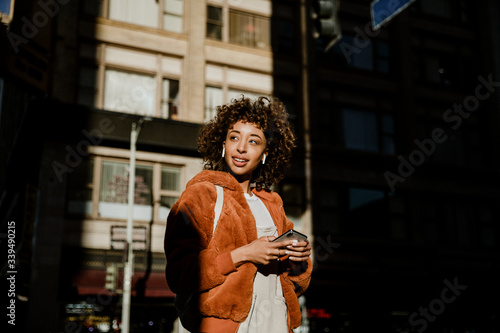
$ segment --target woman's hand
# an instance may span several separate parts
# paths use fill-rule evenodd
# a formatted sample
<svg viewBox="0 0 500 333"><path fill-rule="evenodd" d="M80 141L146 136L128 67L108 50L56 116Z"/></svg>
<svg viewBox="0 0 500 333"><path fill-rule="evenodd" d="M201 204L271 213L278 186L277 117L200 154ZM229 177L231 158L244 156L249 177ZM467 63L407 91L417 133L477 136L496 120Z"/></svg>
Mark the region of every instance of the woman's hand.
<svg viewBox="0 0 500 333"><path fill-rule="evenodd" d="M286 255L289 254L301 259L293 259L296 260L306 260L310 253L310 247L308 243L302 242L290 241L290 240L278 242L271 242L277 237L271 236L264 236L246 245L232 251L231 255L236 268L245 262L251 262L255 264L260 264L267 265L273 260L277 260ZM303 244L300 246L291 246L295 243L298 244ZM308 253L306 259L302 259Z"/></svg>
<svg viewBox="0 0 500 333"><path fill-rule="evenodd" d="M308 240L303 240L305 241L298 241L300 242L295 241L291 244L286 247L287 248L285 253L288 255L288 259L292 262L297 262L306 261L310 257L311 251L311 247Z"/></svg>

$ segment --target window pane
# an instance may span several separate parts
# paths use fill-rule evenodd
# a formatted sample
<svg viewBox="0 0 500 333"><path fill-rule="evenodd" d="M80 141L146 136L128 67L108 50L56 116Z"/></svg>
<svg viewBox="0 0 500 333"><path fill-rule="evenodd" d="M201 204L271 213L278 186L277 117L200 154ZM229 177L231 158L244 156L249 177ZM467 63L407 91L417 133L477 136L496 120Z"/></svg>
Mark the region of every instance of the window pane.
<svg viewBox="0 0 500 333"><path fill-rule="evenodd" d="M344 109L342 113L343 117L344 139L346 148L360 150L372 151L377 152L378 150L378 138L376 114L357 110L348 109Z"/></svg>
<svg viewBox="0 0 500 333"><path fill-rule="evenodd" d="M169 31L179 33L183 33L183 0L165 0L163 20L163 29Z"/></svg>
<svg viewBox="0 0 500 333"><path fill-rule="evenodd" d="M114 218L127 219L128 215L128 188L129 164L125 163L105 161L102 164L102 175L99 208L99 215L102 217L109 217ZM134 219L147 220L152 220L152 176L153 172L152 167L146 166L136 165L135 189L134 202Z"/></svg>
<svg viewBox="0 0 500 333"><path fill-rule="evenodd" d="M222 97L222 89L217 87L213 87L207 86L205 89L205 121L207 122L214 118L216 114L216 107L221 105L223 104Z"/></svg>
<svg viewBox="0 0 500 333"><path fill-rule="evenodd" d="M113 20L121 21L149 27L158 27L158 12L159 6L157 0L143 0L139 1L133 0L109 0L109 18Z"/></svg>
<svg viewBox="0 0 500 333"><path fill-rule="evenodd" d="M219 40L222 40L222 8L215 7L211 6L207 6L207 30L206 34L207 38L211 38Z"/></svg>
<svg viewBox="0 0 500 333"><path fill-rule="evenodd" d="M286 52L295 53L295 49L293 48L294 44L294 25L289 21L281 20L278 24L278 45L280 52Z"/></svg>
<svg viewBox="0 0 500 333"><path fill-rule="evenodd" d="M161 117L165 118L177 118L179 111L179 81L177 80L163 79L162 94Z"/></svg>
<svg viewBox="0 0 500 333"><path fill-rule="evenodd" d="M241 45L259 48L269 48L270 32L269 19L247 14L232 12L230 14L230 30L229 32L230 42Z"/></svg>
<svg viewBox="0 0 500 333"><path fill-rule="evenodd" d="M139 74L129 73L113 70L106 70L105 79L104 104L104 108L108 110L119 111L137 114L154 116L155 104L155 89L156 83L154 77Z"/></svg>
<svg viewBox="0 0 500 333"><path fill-rule="evenodd" d="M78 99L78 103L89 106L96 106L97 101L97 97L98 89L97 91L98 83L98 76L96 68L85 67L81 67L79 71L79 84Z"/></svg>
<svg viewBox="0 0 500 333"><path fill-rule="evenodd" d="M384 199L384 191L366 189L362 189L350 188L349 191L349 210L355 210L368 205L372 203Z"/></svg>
<svg viewBox="0 0 500 333"><path fill-rule="evenodd" d="M86 14L90 14L96 16L102 16L103 9L102 7L103 1L101 0L87 0L83 2L84 7L84 11Z"/></svg>
<svg viewBox="0 0 500 333"><path fill-rule="evenodd" d="M344 35L340 41L340 42L335 44L334 48L334 52L339 56L339 62L344 62L349 66L362 69L369 70L374 70L373 53L373 44L369 39L366 43L359 47L359 43L355 43L354 36Z"/></svg>
<svg viewBox="0 0 500 333"><path fill-rule="evenodd" d="M259 97L261 95L256 93L241 90L229 89L228 92L228 97L229 101L235 98L239 98L243 95L246 98L255 99Z"/></svg>
<svg viewBox="0 0 500 333"><path fill-rule="evenodd" d="M390 238L392 233L391 226L391 221L384 191L362 188L349 188L348 195L348 210L345 215L344 224L346 235L353 237L380 238L378 239ZM372 218L375 216L380 217L376 221Z"/></svg>
<svg viewBox="0 0 500 333"><path fill-rule="evenodd" d="M92 190L91 185L93 181L93 168L94 164L93 159L89 161L83 161L80 165L76 167L70 175L68 181L69 188L68 189L68 212L82 214L92 214L93 205L92 202Z"/></svg>
<svg viewBox="0 0 500 333"><path fill-rule="evenodd" d="M163 26L164 30L165 30L178 33L182 33L183 31L183 20L182 16L173 15L165 13L164 16Z"/></svg>
<svg viewBox="0 0 500 333"><path fill-rule="evenodd" d="M453 17L452 16L452 5L450 0L422 0L421 3L421 7L423 12L449 18Z"/></svg>
<svg viewBox="0 0 500 333"><path fill-rule="evenodd" d="M301 186L297 184L283 184L281 197L282 196L284 200L284 205L287 217L294 223L294 228L302 228L302 212L303 202L302 198L303 190Z"/></svg>
<svg viewBox="0 0 500 333"><path fill-rule="evenodd" d="M170 167L162 167L161 184L161 189L163 190L180 191L181 181L181 170L180 168Z"/></svg>
<svg viewBox="0 0 500 333"><path fill-rule="evenodd" d="M168 13L174 14L178 16L182 16L183 14L183 0L165 0L165 12Z"/></svg>
<svg viewBox="0 0 500 333"><path fill-rule="evenodd" d="M168 196L161 196L160 202L159 215L159 220L164 221L167 219L169 213L171 208L175 203L177 201L178 197Z"/></svg>

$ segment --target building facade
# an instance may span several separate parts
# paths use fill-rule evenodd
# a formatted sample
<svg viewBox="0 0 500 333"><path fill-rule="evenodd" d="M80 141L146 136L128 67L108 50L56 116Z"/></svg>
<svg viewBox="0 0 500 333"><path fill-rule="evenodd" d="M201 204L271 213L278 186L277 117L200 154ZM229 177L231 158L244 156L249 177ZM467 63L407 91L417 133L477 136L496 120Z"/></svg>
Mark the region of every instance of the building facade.
<svg viewBox="0 0 500 333"><path fill-rule="evenodd" d="M299 139L290 171L276 190L282 195L288 216L311 240L315 267L311 286L303 298L304 322L300 332L429 331L438 332L493 331L499 324L499 307L484 302L499 296L499 174L500 82L499 5L493 1L417 0L378 31L371 30L370 2L365 0L337 1L342 36L331 50L324 51L328 40L311 38L310 1L300 0L149 0L145 1L117 0L16 0L13 20L3 27L0 81L2 150L6 158L2 165L1 232L7 234L13 220L16 233L16 314L19 326L28 331L114 331L120 319L131 127L146 117L153 119L143 124L137 143L134 212L134 268L131 325L133 332L170 332L176 329L173 296L164 279L163 236L168 212L188 181L203 168L195 140L201 125L214 117L215 107L237 96L275 95L285 102Z"/></svg>

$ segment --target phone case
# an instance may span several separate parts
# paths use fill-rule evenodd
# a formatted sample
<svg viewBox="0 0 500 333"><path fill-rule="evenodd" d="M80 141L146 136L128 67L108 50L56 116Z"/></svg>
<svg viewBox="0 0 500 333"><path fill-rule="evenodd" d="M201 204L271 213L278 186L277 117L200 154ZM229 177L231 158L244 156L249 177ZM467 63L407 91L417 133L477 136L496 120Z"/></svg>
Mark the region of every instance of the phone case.
<svg viewBox="0 0 500 333"><path fill-rule="evenodd" d="M293 229L291 229L286 232L275 239L273 242L278 242L286 240L295 240L299 241L306 240L307 238L307 236Z"/></svg>

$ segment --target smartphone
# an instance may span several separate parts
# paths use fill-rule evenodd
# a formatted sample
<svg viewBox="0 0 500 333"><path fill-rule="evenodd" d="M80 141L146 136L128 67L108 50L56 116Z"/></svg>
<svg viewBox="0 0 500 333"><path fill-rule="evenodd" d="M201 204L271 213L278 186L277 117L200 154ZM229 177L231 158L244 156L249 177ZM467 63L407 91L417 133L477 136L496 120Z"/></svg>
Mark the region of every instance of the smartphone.
<svg viewBox="0 0 500 333"><path fill-rule="evenodd" d="M293 240L302 241L307 239L307 236L293 229L291 229L281 235L272 241L274 242L278 242L288 240Z"/></svg>

